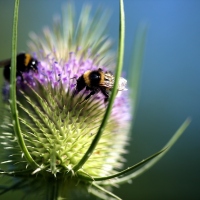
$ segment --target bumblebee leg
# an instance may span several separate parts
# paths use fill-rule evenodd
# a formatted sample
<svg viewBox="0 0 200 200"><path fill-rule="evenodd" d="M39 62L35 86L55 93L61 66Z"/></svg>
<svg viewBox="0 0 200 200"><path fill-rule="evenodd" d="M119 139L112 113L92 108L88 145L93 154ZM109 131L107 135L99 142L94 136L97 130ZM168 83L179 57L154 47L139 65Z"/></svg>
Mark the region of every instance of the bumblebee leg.
<svg viewBox="0 0 200 200"><path fill-rule="evenodd" d="M76 87L72 95L73 97L78 94L81 90L83 90L86 86L84 82L80 77L77 81Z"/></svg>
<svg viewBox="0 0 200 200"><path fill-rule="evenodd" d="M97 92L96 91L92 91L84 98L85 99L78 104L80 104L87 100L88 99L93 95Z"/></svg>
<svg viewBox="0 0 200 200"><path fill-rule="evenodd" d="M105 97L104 102L105 103L107 103L109 98L109 94L107 90L105 89L107 88L101 88L101 91Z"/></svg>
<svg viewBox="0 0 200 200"><path fill-rule="evenodd" d="M21 78L21 82L24 82L24 78L22 72L18 71L17 72L16 74L17 78L19 75Z"/></svg>
<svg viewBox="0 0 200 200"><path fill-rule="evenodd" d="M88 99L97 92L95 91L91 91L90 94L85 97L84 101Z"/></svg>

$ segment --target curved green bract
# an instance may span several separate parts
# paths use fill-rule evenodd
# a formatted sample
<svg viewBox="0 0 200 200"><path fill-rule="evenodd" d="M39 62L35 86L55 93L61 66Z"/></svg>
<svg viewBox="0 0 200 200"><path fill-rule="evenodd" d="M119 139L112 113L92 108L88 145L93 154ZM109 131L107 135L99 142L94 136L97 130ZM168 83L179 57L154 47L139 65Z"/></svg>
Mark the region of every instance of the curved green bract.
<svg viewBox="0 0 200 200"><path fill-rule="evenodd" d="M16 0L15 2L14 13L13 24L12 43L12 50L11 69L11 76L10 95L10 99L11 99L10 103L11 111L13 122L14 131L17 137L18 142L23 153L29 164L35 167L39 167L34 161L29 153L24 141L20 126L18 115L16 97L16 69L17 43L17 35L18 19L19 1L21 0Z"/></svg>
<svg viewBox="0 0 200 200"><path fill-rule="evenodd" d="M93 179L89 177L82 176L81 178L85 179L83 180L98 181L102 181L107 180L118 177L127 173L135 169L136 168L141 167L139 166L143 165L159 155L160 154L164 152L167 148L165 148L154 154L145 159L144 159L138 163L120 172L109 176L97 178L93 178Z"/></svg>
<svg viewBox="0 0 200 200"><path fill-rule="evenodd" d="M106 125L108 119L110 115L112 107L117 91L118 86L118 82L120 77L123 65L124 47L125 29L125 22L124 9L123 0L120 0L120 19L119 36L118 55L117 66L116 70L115 77L114 87L113 87L109 102L104 117L97 133L94 139L89 148L77 165L71 170L74 172L75 172L79 170L89 158L92 154L97 144L100 139Z"/></svg>
<svg viewBox="0 0 200 200"><path fill-rule="evenodd" d="M163 148L163 149L156 153L152 155L138 163L118 173L114 174L110 176L97 178L93 178L84 176L80 176L83 180L98 181L103 181L115 178L123 175L141 166L141 165L145 165L143 167L129 175L126 176L118 179L116 180L112 180L112 183L118 184L123 183L135 178L143 173L150 168L160 160L175 143L189 125L190 123L190 119L187 119L179 128L169 141ZM101 184L104 185L110 185L110 182L105 182Z"/></svg>
<svg viewBox="0 0 200 200"><path fill-rule="evenodd" d="M176 142L186 129L189 125L191 121L191 119L189 118L184 121L184 122L174 134L171 138L163 148L163 149L167 149L164 151L159 155L158 155L142 167L138 170L134 172L129 175L123 177L112 181L113 184L121 184L126 183L142 174L156 164L171 148ZM107 181L102 184L103 185L108 185L111 183Z"/></svg>

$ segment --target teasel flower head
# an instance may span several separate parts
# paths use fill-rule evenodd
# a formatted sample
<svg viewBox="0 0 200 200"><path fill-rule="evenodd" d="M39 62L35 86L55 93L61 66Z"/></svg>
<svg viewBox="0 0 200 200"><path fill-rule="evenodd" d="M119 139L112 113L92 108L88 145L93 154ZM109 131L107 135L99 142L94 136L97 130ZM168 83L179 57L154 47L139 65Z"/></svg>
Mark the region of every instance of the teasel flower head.
<svg viewBox="0 0 200 200"><path fill-rule="evenodd" d="M31 40L28 44L32 57L38 61L37 72L31 71L23 73L23 82L20 77L17 77L17 103L19 114L19 123L26 147L34 164L28 162L20 146L15 134L9 107L7 104L2 124L1 145L4 161L0 162L3 169L21 180L21 184L27 183L27 185L31 183L33 187L42 189L53 182L59 182L63 189L62 197L67 197L67 195L78 188L83 188L87 189L91 186L94 179L109 176L121 169L125 161L124 156L129 139L129 127L131 117L130 112L130 104L127 90L119 91L115 99L110 116L97 145L92 153L83 166L76 170L76 166L80 161L89 148L97 133L102 122L108 104L104 102L105 96L100 92L91 96L88 100L84 98L92 91L84 89L77 93L76 92L77 79L83 75L87 70L97 70L101 68L103 72L114 71L116 64L115 57L111 50L112 42L105 32L107 25L108 14L105 10L103 15L98 9L93 19L90 15L91 7L87 5L83 9L76 26L73 18L74 14L72 5L68 5L64 10L63 19L56 17L53 25L53 29L45 28L43 31L43 37L40 37L34 33L30 34ZM9 83L5 83L4 88L4 95L6 100L9 93ZM91 187L91 193L98 194Z"/></svg>
<svg viewBox="0 0 200 200"><path fill-rule="evenodd" d="M55 18L52 30L48 28L43 29L44 37L39 37L34 32L30 34L31 40L28 44L32 58L38 62L36 71L30 70L25 72L19 71L23 75L16 78L15 64L16 54L16 40L19 0L15 0L15 7L13 29L11 82L5 82L3 89L5 104L1 114L0 153L0 174L7 175L12 179L12 186L0 186L0 195L12 190L22 190L30 197L33 193L37 198L46 199L83 199L83 194L91 193L102 199L121 199L110 191L112 187L122 183L126 183L143 173L157 162L171 147L189 125L190 120L186 120L163 149L138 163L126 169L122 170L125 161L124 156L129 140L129 133L131 113L135 108L137 100L137 90L139 82L139 73L141 65L141 53L143 49L145 31L139 32L136 38L136 47L137 51L133 56L134 60L133 65L137 66L129 85L134 89L129 93L126 88L126 80L120 77L123 62L124 40L124 19L123 0L120 0L120 24L119 41L117 58L111 51L112 43L109 37L105 34L107 26L106 22L108 18L106 11L97 10L93 18L90 14L91 6L85 6L80 15L78 24L75 23L73 8L70 3L64 11L63 19ZM96 87L92 89L89 80L88 74L95 70L100 70L103 82L109 89L99 91ZM142 168L130 174L124 175L138 167ZM111 94L108 103L104 101L107 100L108 90ZM116 77L109 72L116 70ZM131 104L129 95L132 99Z"/></svg>

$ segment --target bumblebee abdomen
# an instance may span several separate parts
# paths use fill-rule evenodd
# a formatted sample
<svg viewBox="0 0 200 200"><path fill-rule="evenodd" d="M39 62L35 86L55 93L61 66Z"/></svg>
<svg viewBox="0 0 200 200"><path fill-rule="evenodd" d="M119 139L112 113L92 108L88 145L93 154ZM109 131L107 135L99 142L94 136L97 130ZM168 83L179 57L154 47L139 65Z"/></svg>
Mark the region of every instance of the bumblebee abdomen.
<svg viewBox="0 0 200 200"><path fill-rule="evenodd" d="M20 54L18 54L17 57L17 69L18 71L22 71L22 72L26 71L27 65L24 64L27 64L26 58L26 54L22 53Z"/></svg>

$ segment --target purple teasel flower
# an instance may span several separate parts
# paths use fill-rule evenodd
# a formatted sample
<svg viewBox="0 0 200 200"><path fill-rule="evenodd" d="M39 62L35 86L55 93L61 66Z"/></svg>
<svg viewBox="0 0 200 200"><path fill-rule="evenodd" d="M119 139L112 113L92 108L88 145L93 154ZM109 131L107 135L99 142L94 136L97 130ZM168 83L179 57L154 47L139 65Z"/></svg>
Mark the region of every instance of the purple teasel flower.
<svg viewBox="0 0 200 200"><path fill-rule="evenodd" d="M99 142L94 151L82 168L73 173L73 168L80 160L90 146L98 130L103 118L107 106L104 102L105 96L100 92L91 96L88 100L83 100L91 92L85 89L76 94L77 79L89 70L97 70L100 68L105 72L114 70L115 64L115 58L111 50L111 40L103 33L106 27L105 18L106 14L101 16L93 21L88 11L91 8L87 5L83 10L76 29L72 28L75 25L70 16L64 17L63 28L60 20L56 18L52 32L47 28L44 29L44 38L41 38L32 32L31 37L32 41L29 44L30 52L34 52L32 56L39 61L37 74L31 70L23 73L23 81L17 76L17 94L20 126L28 150L38 167L34 168L26 161L15 137L10 115L6 115L2 124L3 132L1 138L3 146L7 151L3 154L5 167L13 172L14 176L21 178L22 183L28 182L29 178L33 187L45 187L49 188L48 182L58 180L65 192L64 197L68 197L69 193L78 188L88 189L91 184L92 187L92 179L112 175L122 168L125 161L124 156L129 139L129 132L131 116L130 111L130 104L127 92L122 84L122 91L119 91L115 100L110 117ZM9 91L9 83L6 82L3 89L4 97L8 97ZM90 192L98 196L95 190L91 188ZM90 181L85 180L84 177L90 177ZM69 4L67 10L72 9ZM9 108L4 112L10 112Z"/></svg>

